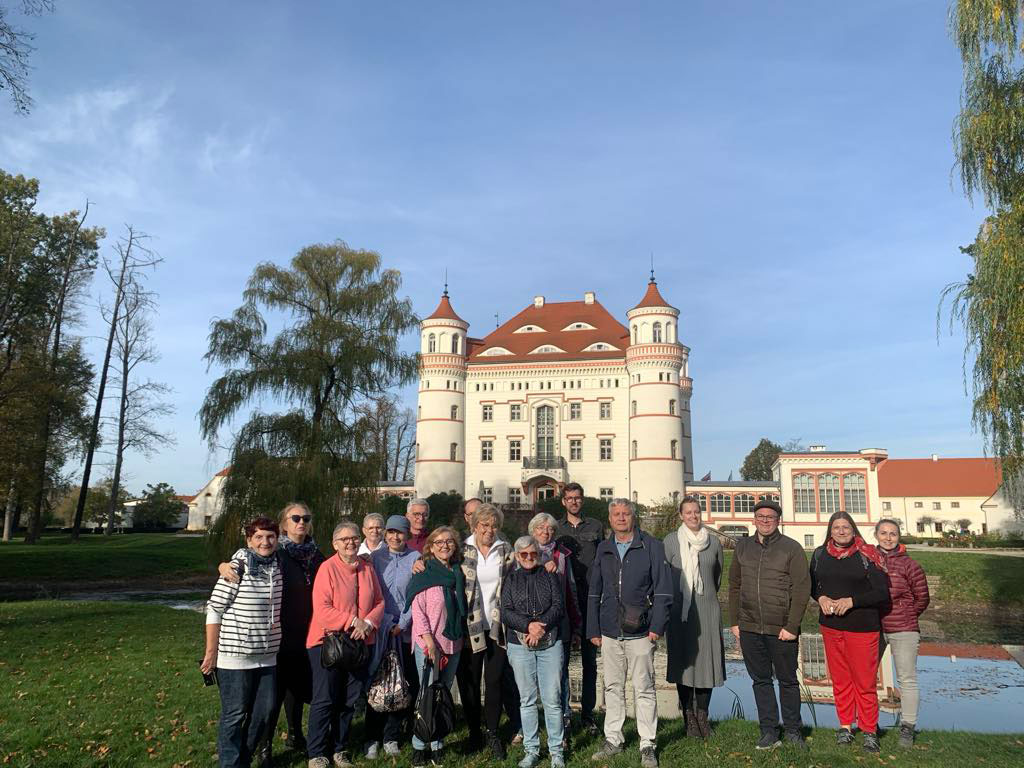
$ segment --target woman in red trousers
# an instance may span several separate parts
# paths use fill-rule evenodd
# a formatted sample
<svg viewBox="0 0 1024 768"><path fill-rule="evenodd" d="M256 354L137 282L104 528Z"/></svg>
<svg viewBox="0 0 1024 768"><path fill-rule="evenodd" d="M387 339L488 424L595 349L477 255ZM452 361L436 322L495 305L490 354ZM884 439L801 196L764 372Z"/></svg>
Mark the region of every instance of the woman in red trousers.
<svg viewBox="0 0 1024 768"><path fill-rule="evenodd" d="M819 619L840 727L837 736L837 744L848 745L854 743L853 724L855 720L864 734L863 747L866 752L879 752L877 729L879 708L876 687L879 637L881 628L880 614L889 604L889 588L883 559L876 548L864 542L851 516L842 510L830 516L826 544L814 551L811 564L812 596L820 606Z"/></svg>

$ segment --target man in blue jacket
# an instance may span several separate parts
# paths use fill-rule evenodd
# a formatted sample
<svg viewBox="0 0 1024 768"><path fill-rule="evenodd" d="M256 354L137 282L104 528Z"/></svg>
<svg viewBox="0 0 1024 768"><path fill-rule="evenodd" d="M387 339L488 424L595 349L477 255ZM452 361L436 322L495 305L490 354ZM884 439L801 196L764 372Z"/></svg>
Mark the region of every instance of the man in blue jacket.
<svg viewBox="0 0 1024 768"><path fill-rule="evenodd" d="M625 683L628 675L633 683L642 768L658 768L656 753L657 709L654 669L654 652L658 640L665 632L672 598L671 576L661 541L648 535L638 528L633 505L628 499L616 498L609 503L609 523L613 534L599 544L588 578L589 586L586 631L591 643L601 648L605 698L604 745L592 756L595 761L607 760L623 751L624 739L622 728L625 720Z"/></svg>

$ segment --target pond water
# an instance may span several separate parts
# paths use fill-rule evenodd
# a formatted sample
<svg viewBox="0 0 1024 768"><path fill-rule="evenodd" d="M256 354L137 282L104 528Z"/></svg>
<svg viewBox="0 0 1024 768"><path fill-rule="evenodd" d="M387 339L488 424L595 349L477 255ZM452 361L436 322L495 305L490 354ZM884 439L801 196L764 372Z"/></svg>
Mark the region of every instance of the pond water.
<svg viewBox="0 0 1024 768"><path fill-rule="evenodd" d="M121 591L87 592L75 593L62 596L63 600L76 601L129 602L156 605L163 605L178 610L204 611L209 592L190 589L167 589L156 591Z"/></svg>

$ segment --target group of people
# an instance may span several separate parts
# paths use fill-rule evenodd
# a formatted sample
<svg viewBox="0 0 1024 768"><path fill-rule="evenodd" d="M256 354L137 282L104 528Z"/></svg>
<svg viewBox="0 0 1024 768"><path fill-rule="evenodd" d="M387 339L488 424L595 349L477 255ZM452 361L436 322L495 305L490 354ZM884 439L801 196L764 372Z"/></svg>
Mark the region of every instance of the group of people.
<svg viewBox="0 0 1024 768"><path fill-rule="evenodd" d="M312 513L303 503L288 504L277 521L260 516L245 527L246 544L223 565L208 605L203 673L216 674L222 700L218 745L221 766L270 765L280 708L286 709L288 748L307 751L310 768L348 768L354 764L348 737L354 714L381 657L396 650L413 701L422 680L457 686L469 734L467 752L487 749L496 760L506 758L506 743L499 730L503 712L524 753L519 768L534 768L541 761L540 704L551 768L564 768L569 739L569 657L576 648L582 660L580 730L596 736L597 655L600 649L604 697L603 742L592 758L601 761L623 752L627 679L633 686L641 768L658 768L656 745L658 718L654 656L660 637L667 636L667 682L675 683L688 737L708 739L711 694L727 677L719 592L726 563L720 538L703 524L699 499L688 495L679 503L679 527L661 540L640 529L633 503L615 498L608 505L609 536L601 522L582 515L583 487L571 482L562 489L563 520L541 512L530 520L527 534L510 543L502 536L503 512L475 498L462 503L467 536L447 524L429 530L429 504L420 498L409 501L405 516L366 515L361 526L345 520L334 529L331 545L336 555L325 559L312 537ZM810 598L816 599L840 724L838 744L852 744L856 722L866 751L878 752L876 674L884 645L891 645L903 696L900 745L913 745L918 702L916 671L918 617L929 604L924 574L899 542L899 524L883 519L875 528L877 547L865 543L850 515L839 511L829 520L827 541L808 558L800 544L780 533L781 506L763 500L754 507L755 535L738 540L728 575L730 624L752 680L761 731L758 750L780 745L780 724L786 741L804 748L797 669L799 629ZM413 710L380 713L367 706L363 757L398 756L412 724ZM322 666L324 634L342 631L369 647L370 665L350 671ZM442 764L444 743L427 743L411 734L413 767ZM302 736L302 706L309 702L308 739Z"/></svg>

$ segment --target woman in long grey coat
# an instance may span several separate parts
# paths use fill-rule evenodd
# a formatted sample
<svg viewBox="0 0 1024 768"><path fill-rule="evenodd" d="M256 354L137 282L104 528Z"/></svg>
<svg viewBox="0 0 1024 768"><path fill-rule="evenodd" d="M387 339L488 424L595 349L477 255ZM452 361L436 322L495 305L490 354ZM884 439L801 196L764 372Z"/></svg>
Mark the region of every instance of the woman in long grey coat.
<svg viewBox="0 0 1024 768"><path fill-rule="evenodd" d="M664 539L665 555L672 572L674 593L667 633L668 648L667 681L676 683L681 710L686 718L687 735L702 738L710 736L708 713L712 689L722 685L726 679L721 612L717 594L725 567L721 542L702 523L698 497L688 495L680 502L679 513L681 524L678 530L668 534Z"/></svg>

